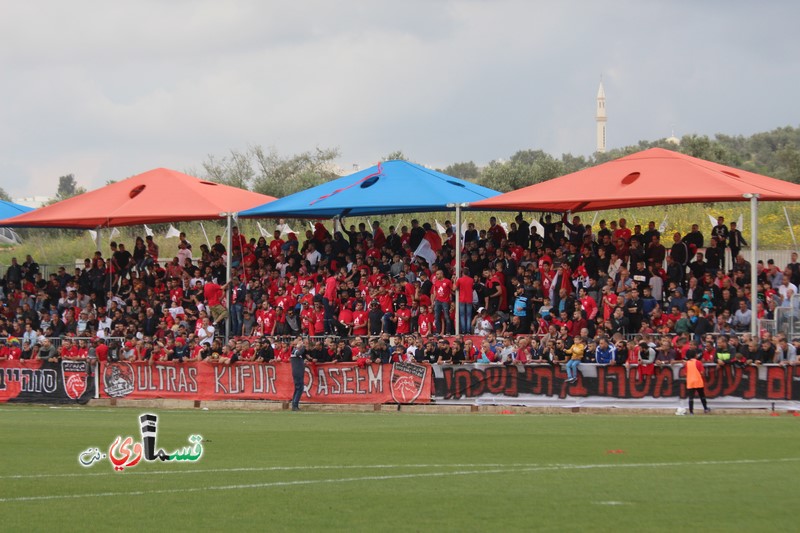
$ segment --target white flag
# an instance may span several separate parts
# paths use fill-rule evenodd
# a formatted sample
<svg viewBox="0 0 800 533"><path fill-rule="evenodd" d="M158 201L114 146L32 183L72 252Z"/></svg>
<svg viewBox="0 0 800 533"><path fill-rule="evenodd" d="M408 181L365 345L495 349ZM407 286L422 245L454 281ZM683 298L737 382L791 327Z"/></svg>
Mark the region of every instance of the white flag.
<svg viewBox="0 0 800 533"><path fill-rule="evenodd" d="M261 236L267 239L271 237L267 231L260 225L260 222L257 222L257 226L259 230Z"/></svg>
<svg viewBox="0 0 800 533"><path fill-rule="evenodd" d="M665 231L667 226L667 216L665 213L665 216L663 220L659 226L658 230L662 235Z"/></svg>
<svg viewBox="0 0 800 533"><path fill-rule="evenodd" d="M144 225L144 230L146 234L146 236L154 236L154 234L153 230L146 225Z"/></svg>
<svg viewBox="0 0 800 533"><path fill-rule="evenodd" d="M502 220L498 219L498 224L503 228L506 233L507 234L508 234L509 228L508 229L508 224L503 222Z"/></svg>
<svg viewBox="0 0 800 533"><path fill-rule="evenodd" d="M120 234L119 230L115 227L111 229L110 236L109 238L112 239L120 235Z"/></svg>
<svg viewBox="0 0 800 533"><path fill-rule="evenodd" d="M429 266L433 265L436 260L436 254L432 247L427 239L423 238L420 244L413 254L412 259L416 256L423 257L421 258L425 259Z"/></svg>
<svg viewBox="0 0 800 533"><path fill-rule="evenodd" d="M279 224L276 228L276 230L280 231L282 235L286 235L290 233L296 233L285 223L281 224Z"/></svg>
<svg viewBox="0 0 800 533"><path fill-rule="evenodd" d="M177 229L172 225L170 225L165 237L166 238L172 238L179 237L180 233L178 229Z"/></svg>
<svg viewBox="0 0 800 533"><path fill-rule="evenodd" d="M740 215L737 221L737 229L741 232L743 232L743 214L740 214Z"/></svg>
<svg viewBox="0 0 800 533"><path fill-rule="evenodd" d="M439 220L435 220L436 231L441 235L443 235L446 233L446 229L437 221Z"/></svg>
<svg viewBox="0 0 800 533"><path fill-rule="evenodd" d="M463 220L461 226L461 237L462 241L464 241L466 232L468 229L468 225L467 221Z"/></svg>
<svg viewBox="0 0 800 533"><path fill-rule="evenodd" d="M313 232L315 230L314 225L310 220L308 223L311 231Z"/></svg>
<svg viewBox="0 0 800 533"><path fill-rule="evenodd" d="M717 219L713 217L713 216L709 214L708 216L711 224L713 228L717 226Z"/></svg>
<svg viewBox="0 0 800 533"><path fill-rule="evenodd" d="M544 235L544 229L542 225L534 218L532 219L530 226L532 227L536 227L537 229L537 233L540 237Z"/></svg>
<svg viewBox="0 0 800 533"><path fill-rule="evenodd" d="M97 231L93 230L87 230L89 235L93 242L96 242L97 238Z"/></svg>

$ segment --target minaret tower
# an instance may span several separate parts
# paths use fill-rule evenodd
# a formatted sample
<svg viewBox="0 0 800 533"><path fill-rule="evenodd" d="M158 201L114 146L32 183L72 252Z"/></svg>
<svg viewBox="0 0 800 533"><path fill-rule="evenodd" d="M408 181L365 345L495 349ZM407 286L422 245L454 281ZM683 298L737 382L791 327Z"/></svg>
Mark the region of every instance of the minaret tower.
<svg viewBox="0 0 800 533"><path fill-rule="evenodd" d="M599 153L606 153L606 120L607 122L605 103L605 95L603 85L601 79L597 95L596 121L597 129L597 144L596 151Z"/></svg>

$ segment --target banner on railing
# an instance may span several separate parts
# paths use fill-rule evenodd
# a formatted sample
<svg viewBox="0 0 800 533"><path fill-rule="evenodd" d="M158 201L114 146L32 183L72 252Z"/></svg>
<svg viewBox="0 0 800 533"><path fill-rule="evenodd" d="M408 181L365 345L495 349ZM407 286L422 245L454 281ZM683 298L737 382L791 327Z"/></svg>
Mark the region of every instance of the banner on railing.
<svg viewBox="0 0 800 533"><path fill-rule="evenodd" d="M0 366L0 402L8 402L85 403L95 395L94 380L90 373L91 368L86 361L63 361L59 363L50 363L46 361L32 360L34 361L4 361Z"/></svg>
<svg viewBox="0 0 800 533"><path fill-rule="evenodd" d="M641 375L636 367L581 364L577 381L569 384L563 366L543 365L510 366L486 364L443 366L436 369L435 382L435 399L444 400L503 398L515 399L524 404L526 399L555 400L568 398L640 400L679 399L686 397L685 370L682 365L655 367L651 375ZM794 381L800 377L800 367L771 365L738 367L710 365L706 367L706 382L705 393L708 398L729 397L745 400L800 401L800 386Z"/></svg>
<svg viewBox="0 0 800 533"><path fill-rule="evenodd" d="M258 363L212 364L203 362L176 364L158 364L118 362L102 364L100 372L100 397L139 399L150 398L163 398L205 400L290 400L294 390L289 363ZM432 372L429 366L405 363L360 365L353 363L307 364L305 371L305 383L303 401L321 403L427 403L431 401Z"/></svg>
<svg viewBox="0 0 800 533"><path fill-rule="evenodd" d="M562 366L540 365L511 366L497 365L421 365L402 363L387 365L327 364L306 365L303 401L319 403L427 403L433 400L449 403L492 403L526 405L619 405L649 407L665 406L687 397L683 366L655 367L652 375L640 376L636 367L581 364L577 382L568 383ZM204 363L103 363L96 373L86 361L63 361L59 363L5 361L0 364L0 402L84 403L95 396L95 379L99 396L103 398L217 400L289 400L293 391L290 364L238 363L230 365ZM764 407L772 402L784 408L800 408L800 366L769 365L738 367L706 366L706 395L711 399L725 400L730 407Z"/></svg>

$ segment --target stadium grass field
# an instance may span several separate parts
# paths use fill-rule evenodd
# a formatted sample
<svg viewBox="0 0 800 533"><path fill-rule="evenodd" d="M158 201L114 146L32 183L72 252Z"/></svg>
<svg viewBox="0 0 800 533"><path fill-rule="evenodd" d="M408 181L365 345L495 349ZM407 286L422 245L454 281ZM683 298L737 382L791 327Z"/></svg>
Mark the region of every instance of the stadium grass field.
<svg viewBox="0 0 800 533"><path fill-rule="evenodd" d="M800 472L800 417L784 416L514 415L428 415L397 413L261 412L19 406L0 406L0 511L4 531L148 531L228 530L291 531L534 531L796 531ZM93 445L106 451L117 435L139 436L138 414L145 411L159 414L158 446L169 450L186 445L189 434L200 434L206 439L203 457L196 463L144 463L117 474L106 459L86 469L78 465L77 454Z"/></svg>

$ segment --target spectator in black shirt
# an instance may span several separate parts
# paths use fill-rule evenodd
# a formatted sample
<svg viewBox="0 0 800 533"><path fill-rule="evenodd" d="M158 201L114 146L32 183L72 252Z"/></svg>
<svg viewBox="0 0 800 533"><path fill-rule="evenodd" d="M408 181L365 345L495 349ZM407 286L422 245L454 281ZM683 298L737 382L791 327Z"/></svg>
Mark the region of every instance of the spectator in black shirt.
<svg viewBox="0 0 800 533"><path fill-rule="evenodd" d="M709 247L706 250L706 261L707 265L706 270L713 273L722 268L723 255L724 249L718 246L718 242L716 237L712 237Z"/></svg>

